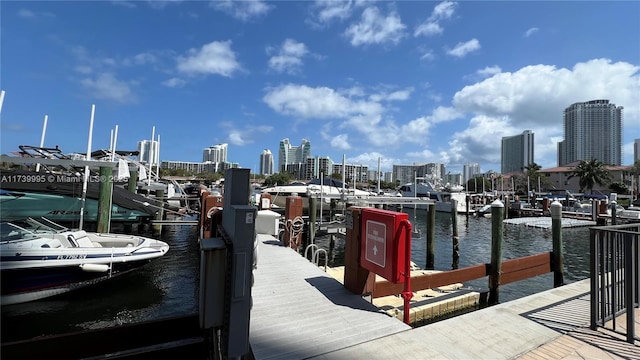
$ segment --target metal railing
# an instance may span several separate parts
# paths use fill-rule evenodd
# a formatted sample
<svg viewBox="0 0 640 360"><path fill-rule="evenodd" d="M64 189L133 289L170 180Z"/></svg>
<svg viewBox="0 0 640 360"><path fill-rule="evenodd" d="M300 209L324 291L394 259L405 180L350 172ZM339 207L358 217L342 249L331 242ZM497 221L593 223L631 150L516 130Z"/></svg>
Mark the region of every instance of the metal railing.
<svg viewBox="0 0 640 360"><path fill-rule="evenodd" d="M607 328L607 323L611 321L612 330L616 331L616 318L626 313L626 338L629 343L634 343L634 312L639 303L640 245L640 224L629 224L625 225L595 227L590 229L590 267L591 289L590 295L591 305L591 328L595 330L598 326Z"/></svg>

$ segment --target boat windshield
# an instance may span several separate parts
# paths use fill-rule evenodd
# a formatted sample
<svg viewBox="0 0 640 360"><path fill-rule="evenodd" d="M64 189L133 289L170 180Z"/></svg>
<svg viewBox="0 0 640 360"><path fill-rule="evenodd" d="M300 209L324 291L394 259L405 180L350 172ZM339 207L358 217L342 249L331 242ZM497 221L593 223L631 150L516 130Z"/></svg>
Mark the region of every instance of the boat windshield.
<svg viewBox="0 0 640 360"><path fill-rule="evenodd" d="M20 241L29 240L34 239L38 237L30 231L8 222L2 222L0 232L0 242L5 243L5 242Z"/></svg>

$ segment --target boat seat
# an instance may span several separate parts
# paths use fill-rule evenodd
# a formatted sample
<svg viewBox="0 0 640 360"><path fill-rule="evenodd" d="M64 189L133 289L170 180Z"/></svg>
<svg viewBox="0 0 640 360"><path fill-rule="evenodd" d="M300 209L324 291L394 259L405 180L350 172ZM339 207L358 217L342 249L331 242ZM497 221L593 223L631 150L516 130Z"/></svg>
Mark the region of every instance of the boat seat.
<svg viewBox="0 0 640 360"><path fill-rule="evenodd" d="M44 244L41 245L42 248L57 248L62 247L62 243L57 239L53 239L48 242Z"/></svg>
<svg viewBox="0 0 640 360"><path fill-rule="evenodd" d="M76 242L78 247L95 247L93 242L89 239L85 237L81 237L75 239Z"/></svg>

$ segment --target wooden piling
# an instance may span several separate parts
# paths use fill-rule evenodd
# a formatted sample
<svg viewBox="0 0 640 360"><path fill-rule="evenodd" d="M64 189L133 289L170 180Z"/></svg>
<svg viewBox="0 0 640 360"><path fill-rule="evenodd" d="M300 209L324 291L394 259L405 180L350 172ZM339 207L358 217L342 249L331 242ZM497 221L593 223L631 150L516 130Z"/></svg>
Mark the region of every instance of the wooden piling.
<svg viewBox="0 0 640 360"><path fill-rule="evenodd" d="M459 250L459 240L457 214L458 216L457 209L457 200L452 198L451 205L452 234L452 269L456 270L459 266L459 259L460 255Z"/></svg>
<svg viewBox="0 0 640 360"><path fill-rule="evenodd" d="M562 204L555 200L551 205L552 229L552 236L553 240L552 251L552 270L554 274L554 287L556 287L564 285L563 270L563 254L562 231Z"/></svg>
<svg viewBox="0 0 640 360"><path fill-rule="evenodd" d="M100 167L99 174L100 172L99 194L97 220L97 232L106 233L110 232L110 228L112 204L112 176L113 172L111 167Z"/></svg>
<svg viewBox="0 0 640 360"><path fill-rule="evenodd" d="M427 205L427 232L426 239L427 243L426 245L427 251L426 258L426 270L435 270L435 222L436 216L435 203Z"/></svg>
<svg viewBox="0 0 640 360"><path fill-rule="evenodd" d="M136 193L137 191L137 187L138 171L136 170L130 170L130 176L128 180L127 186L127 190L131 192Z"/></svg>
<svg viewBox="0 0 640 360"><path fill-rule="evenodd" d="M161 206L157 211L155 219L161 222L164 218L164 208L165 198L164 200L165 193L164 189L158 189L155 196ZM154 235L158 236L161 235L162 229L162 224L155 224L152 226Z"/></svg>
<svg viewBox="0 0 640 360"><path fill-rule="evenodd" d="M316 224L318 199L314 197L309 197L309 240L310 244L315 244Z"/></svg>
<svg viewBox="0 0 640 360"><path fill-rule="evenodd" d="M502 266L502 254L503 232L503 218L504 204L499 200L495 200L491 205L492 232L491 253L491 259L489 279L489 290L488 305L496 305L499 301L499 286L501 278Z"/></svg>

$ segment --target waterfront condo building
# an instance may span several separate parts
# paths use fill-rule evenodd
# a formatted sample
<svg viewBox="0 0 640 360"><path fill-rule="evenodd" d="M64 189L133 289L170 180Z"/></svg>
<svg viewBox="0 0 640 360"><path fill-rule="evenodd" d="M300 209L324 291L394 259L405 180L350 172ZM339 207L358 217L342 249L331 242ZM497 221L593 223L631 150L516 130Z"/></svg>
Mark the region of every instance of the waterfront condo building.
<svg viewBox="0 0 640 360"><path fill-rule="evenodd" d="M203 162L222 163L226 162L227 160L228 144L224 143L225 144L219 144L203 149Z"/></svg>
<svg viewBox="0 0 640 360"><path fill-rule="evenodd" d="M621 165L622 159L622 135L623 107L611 103L607 100L592 100L587 102L575 103L564 110L564 140L558 144L558 165L560 166L578 161L595 159L605 164L612 165Z"/></svg>
<svg viewBox="0 0 640 360"><path fill-rule="evenodd" d="M304 167L306 160L310 155L311 145L309 141L304 138L300 146L292 146L288 138L286 138L280 141L278 159L278 172L290 172L298 178L304 175Z"/></svg>
<svg viewBox="0 0 640 360"><path fill-rule="evenodd" d="M515 172L524 172L524 169L530 164L534 162L534 134L531 130L526 130L521 134L502 138L501 151L501 173L504 174Z"/></svg>
<svg viewBox="0 0 640 360"><path fill-rule="evenodd" d="M260 168L259 170L261 175L272 175L274 172L274 160L273 155L269 149L264 149L260 156Z"/></svg>

